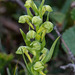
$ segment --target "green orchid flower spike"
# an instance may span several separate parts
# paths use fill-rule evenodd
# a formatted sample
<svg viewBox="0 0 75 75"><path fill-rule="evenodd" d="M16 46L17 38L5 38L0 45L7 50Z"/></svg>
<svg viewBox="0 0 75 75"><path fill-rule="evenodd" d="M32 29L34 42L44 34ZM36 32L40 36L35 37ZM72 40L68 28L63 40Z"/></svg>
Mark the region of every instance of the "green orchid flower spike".
<svg viewBox="0 0 75 75"><path fill-rule="evenodd" d="M38 9L37 7L33 0L28 0L24 3L26 4L24 5L27 9L27 14L29 15L23 15L19 17L19 23L27 23L29 26L29 30L26 35L22 30L21 28L20 31L24 40L24 41L26 44L26 46L20 46L16 52L16 54L22 54L23 58L25 62L28 74L29 75L46 75L44 72L44 71L46 67L45 68L46 63L50 60L53 54L55 46L59 38L59 37L56 39L50 49L49 51L46 47L46 43L45 38L46 33L48 33L52 32L53 28L53 23L49 21L49 13L52 12L52 8L48 5L44 5L45 0L42 0L41 4L40 5ZM43 21L43 16L47 10L48 13L47 18L47 19L44 23ZM35 16L33 16L30 10L31 7L34 12L35 14ZM29 61L30 62L26 61L24 54L25 54ZM30 55L31 53L32 57Z"/></svg>

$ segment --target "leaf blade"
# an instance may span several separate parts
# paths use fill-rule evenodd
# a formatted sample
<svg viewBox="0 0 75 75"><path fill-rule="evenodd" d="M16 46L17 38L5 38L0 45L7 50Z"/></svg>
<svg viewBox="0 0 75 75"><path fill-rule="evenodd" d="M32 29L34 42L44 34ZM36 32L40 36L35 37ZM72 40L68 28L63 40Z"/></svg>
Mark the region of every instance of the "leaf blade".
<svg viewBox="0 0 75 75"><path fill-rule="evenodd" d="M74 26L70 28L65 31L62 36L63 40L64 40L68 47L75 56L75 26ZM69 52L67 51L65 46L64 46L62 42L62 47L67 54Z"/></svg>
<svg viewBox="0 0 75 75"><path fill-rule="evenodd" d="M25 43L26 43L26 44L28 47L30 43L31 42L27 40L26 37L25 33L21 30L23 29L20 29L20 31Z"/></svg>
<svg viewBox="0 0 75 75"><path fill-rule="evenodd" d="M50 51L48 51L45 59L43 62L44 63L48 62L51 58L53 54L55 46L59 38L59 36L54 42L50 49Z"/></svg>

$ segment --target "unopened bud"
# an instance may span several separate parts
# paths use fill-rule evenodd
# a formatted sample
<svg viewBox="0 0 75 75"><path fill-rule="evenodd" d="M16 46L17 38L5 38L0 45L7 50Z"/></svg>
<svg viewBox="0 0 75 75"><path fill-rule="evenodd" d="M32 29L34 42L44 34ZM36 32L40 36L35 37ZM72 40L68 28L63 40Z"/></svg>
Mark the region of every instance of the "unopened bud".
<svg viewBox="0 0 75 75"><path fill-rule="evenodd" d="M45 33L50 33L53 29L53 24L51 22L47 21L43 23L37 33L39 33L45 31L47 32Z"/></svg>
<svg viewBox="0 0 75 75"><path fill-rule="evenodd" d="M40 50L41 48L41 43L38 42L38 41L34 41L30 44L33 50Z"/></svg>
<svg viewBox="0 0 75 75"><path fill-rule="evenodd" d="M34 16L32 19L32 23L36 26L41 24L42 23L42 19L38 16Z"/></svg>
<svg viewBox="0 0 75 75"><path fill-rule="evenodd" d="M32 30L30 30L27 34L27 36L26 36L28 40L33 39L35 38L36 32Z"/></svg>
<svg viewBox="0 0 75 75"><path fill-rule="evenodd" d="M38 10L36 4L31 0L27 0L24 6L27 8L30 8L31 7L34 11L37 16L38 14Z"/></svg>
<svg viewBox="0 0 75 75"><path fill-rule="evenodd" d="M51 7L48 5L44 5L42 8L42 14L43 16L46 11L51 12L53 11Z"/></svg>
<svg viewBox="0 0 75 75"><path fill-rule="evenodd" d="M32 1L31 0L27 0L24 6L27 8L30 8L31 6Z"/></svg>
<svg viewBox="0 0 75 75"><path fill-rule="evenodd" d="M47 54L45 53L49 50L47 48L43 48L43 50L41 51L43 54Z"/></svg>
<svg viewBox="0 0 75 75"><path fill-rule="evenodd" d="M19 19L19 23L24 23L31 20L32 18L28 15L22 15L24 16L20 16Z"/></svg>
<svg viewBox="0 0 75 75"><path fill-rule="evenodd" d="M43 27L46 29L46 33L50 33L53 29L53 24L51 22L47 21L43 23Z"/></svg>
<svg viewBox="0 0 75 75"><path fill-rule="evenodd" d="M26 52L24 51L28 52L27 48L25 47L27 46L20 46L16 52L16 54L22 54Z"/></svg>
<svg viewBox="0 0 75 75"><path fill-rule="evenodd" d="M39 61L35 63L33 67L35 71L36 70L39 71L44 69L44 67L40 61Z"/></svg>

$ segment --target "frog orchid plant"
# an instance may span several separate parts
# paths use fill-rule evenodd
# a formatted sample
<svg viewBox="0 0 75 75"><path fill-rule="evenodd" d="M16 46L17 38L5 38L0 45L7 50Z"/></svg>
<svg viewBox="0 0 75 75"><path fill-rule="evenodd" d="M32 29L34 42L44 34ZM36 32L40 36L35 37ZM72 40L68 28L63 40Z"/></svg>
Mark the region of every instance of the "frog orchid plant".
<svg viewBox="0 0 75 75"><path fill-rule="evenodd" d="M20 31L23 37L24 41L26 44L26 46L20 46L16 52L16 54L22 54L27 68L28 74L29 75L47 75L44 73L45 65L51 58L56 44L59 38L59 37L56 39L50 49L49 51L45 46L46 44L45 37L46 33L50 33L53 29L53 25L49 20L49 13L52 12L52 8L48 5L44 5L44 1L46 0L42 0L41 4L40 5L38 9L37 7L33 0L27 0L24 6L27 8L27 14L29 15L23 15L19 17L19 23L27 23L29 26L29 30L27 34L25 34L20 28ZM43 15L46 13L44 12L48 12L47 19L44 23L43 21ZM35 13L35 15L34 17L30 10L31 7ZM26 55L29 60L28 64L25 58L24 54ZM29 53L33 55L33 57L30 56ZM33 41L31 40L32 38L33 40ZM34 28L35 25L35 30Z"/></svg>

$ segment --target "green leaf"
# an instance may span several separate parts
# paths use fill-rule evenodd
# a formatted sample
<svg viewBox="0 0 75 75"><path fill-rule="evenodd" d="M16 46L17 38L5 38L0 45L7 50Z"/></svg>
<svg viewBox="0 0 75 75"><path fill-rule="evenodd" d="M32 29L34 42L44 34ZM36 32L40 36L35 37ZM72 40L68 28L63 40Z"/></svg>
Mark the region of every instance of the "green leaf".
<svg viewBox="0 0 75 75"><path fill-rule="evenodd" d="M63 33L62 37L65 42L66 43L68 47L75 56L75 26L74 26L70 28ZM67 51L64 45L62 44L63 49L67 52Z"/></svg>
<svg viewBox="0 0 75 75"><path fill-rule="evenodd" d="M53 54L55 46L59 38L59 36L54 42L50 49L50 51L48 51L46 57L43 62L44 63L48 62L51 58Z"/></svg>
<svg viewBox="0 0 75 75"><path fill-rule="evenodd" d="M72 8L71 15L72 19L75 20L75 7L73 10Z"/></svg>
<svg viewBox="0 0 75 75"><path fill-rule="evenodd" d="M62 24L65 18L65 15L63 13L57 12L52 13L50 14L51 18L57 22L58 23Z"/></svg>
<svg viewBox="0 0 75 75"><path fill-rule="evenodd" d="M42 17L42 7L45 1L46 0L42 0L42 1L39 7L39 13L41 19Z"/></svg>
<svg viewBox="0 0 75 75"><path fill-rule="evenodd" d="M14 71L14 75L18 75L18 68L16 64Z"/></svg>
<svg viewBox="0 0 75 75"><path fill-rule="evenodd" d="M26 39L26 35L25 34L22 30L21 28L20 31L24 40L24 42L25 42L27 46L29 46L31 42Z"/></svg>
<svg viewBox="0 0 75 75"><path fill-rule="evenodd" d="M55 46L55 50L53 54L53 58L54 60L57 56L59 52L59 51L60 39L57 43L56 48Z"/></svg>
<svg viewBox="0 0 75 75"><path fill-rule="evenodd" d="M46 0L42 0L41 5L40 3L39 9L41 9L45 1Z"/></svg>

